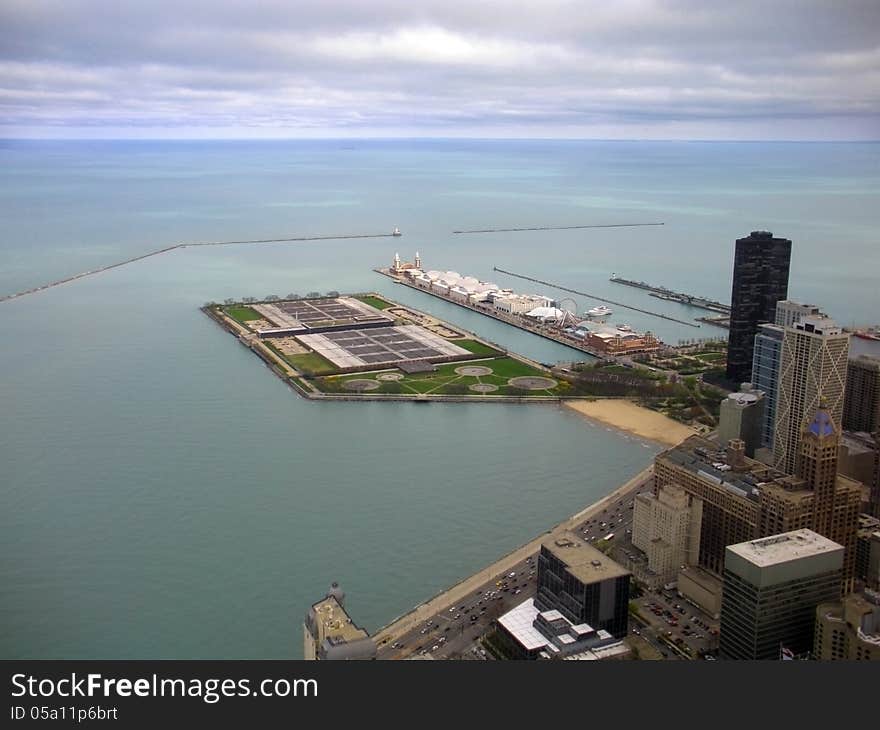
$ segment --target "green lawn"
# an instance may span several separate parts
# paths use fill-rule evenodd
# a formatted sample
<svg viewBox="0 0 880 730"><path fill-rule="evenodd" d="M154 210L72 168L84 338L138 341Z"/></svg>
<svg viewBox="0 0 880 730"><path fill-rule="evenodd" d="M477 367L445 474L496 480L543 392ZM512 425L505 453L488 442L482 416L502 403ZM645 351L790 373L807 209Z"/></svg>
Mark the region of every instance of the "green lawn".
<svg viewBox="0 0 880 730"><path fill-rule="evenodd" d="M468 389L470 385L480 383L496 385L499 389L484 395L533 395L537 396L558 395L565 389L558 386L549 390L533 391L523 391L508 385L509 378L525 376L538 376L547 377L546 373L509 357L502 357L487 361L472 364L490 367L494 372L487 376L462 376L455 372L456 368L468 365L468 362L449 363L439 365L435 372L404 374L403 380L382 383L379 389L367 392L372 393L401 394L482 395ZM318 383L318 387L328 392L348 392L343 385L345 381L353 379L374 379L375 375L360 373L324 378Z"/></svg>
<svg viewBox="0 0 880 730"><path fill-rule="evenodd" d="M487 356L497 356L502 353L498 350L475 340L466 339L462 340L451 340L452 343L467 350L473 354Z"/></svg>
<svg viewBox="0 0 880 730"><path fill-rule="evenodd" d="M632 368L621 365L603 365L593 369L597 372L610 373L614 373L636 378L651 379L666 378L664 376L642 368Z"/></svg>
<svg viewBox="0 0 880 730"><path fill-rule="evenodd" d="M312 352L308 353L286 356L285 358L292 366L301 372L307 374L324 374L332 372L338 368L318 354Z"/></svg>
<svg viewBox="0 0 880 730"><path fill-rule="evenodd" d="M354 298L375 308L381 310L394 306L396 306L382 299L367 295L359 295L354 297Z"/></svg>
<svg viewBox="0 0 880 730"><path fill-rule="evenodd" d="M261 315L251 308L246 306L231 306L224 310L226 314L235 320L240 323L244 323L248 321L260 319Z"/></svg>
<svg viewBox="0 0 880 730"><path fill-rule="evenodd" d="M495 375L502 376L506 378L525 376L536 376L549 377L544 371L534 368L511 357L497 358L485 364L493 369Z"/></svg>

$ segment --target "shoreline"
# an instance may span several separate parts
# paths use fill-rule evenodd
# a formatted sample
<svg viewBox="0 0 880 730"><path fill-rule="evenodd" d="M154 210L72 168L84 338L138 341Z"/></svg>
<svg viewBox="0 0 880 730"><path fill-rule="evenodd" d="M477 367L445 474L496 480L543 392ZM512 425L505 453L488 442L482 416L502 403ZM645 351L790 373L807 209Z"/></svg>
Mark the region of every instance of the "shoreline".
<svg viewBox="0 0 880 730"><path fill-rule="evenodd" d="M538 551L542 542L554 536L573 529L586 518L601 511L604 507L640 485L653 474L653 458L650 464L609 493L568 518L542 533L537 537L510 552L476 573L467 577L393 620L375 633L372 637L376 644L380 648L395 640L435 614L442 612L457 603L480 586L498 576L507 573L510 568ZM405 658L404 654L396 658Z"/></svg>
<svg viewBox="0 0 880 730"><path fill-rule="evenodd" d="M621 398L606 398L587 401L564 401L563 405L581 416L606 426L610 426L627 434L668 447L676 446L689 436L700 433L694 429L670 418L660 413L638 405L630 400Z"/></svg>

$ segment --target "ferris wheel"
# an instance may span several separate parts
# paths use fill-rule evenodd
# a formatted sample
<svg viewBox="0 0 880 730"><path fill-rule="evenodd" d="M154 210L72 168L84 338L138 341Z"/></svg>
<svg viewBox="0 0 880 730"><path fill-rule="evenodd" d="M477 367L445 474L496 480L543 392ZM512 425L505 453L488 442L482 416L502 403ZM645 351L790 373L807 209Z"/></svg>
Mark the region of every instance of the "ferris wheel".
<svg viewBox="0 0 880 730"><path fill-rule="evenodd" d="M563 314L560 318L556 320L556 326L561 329L568 326L572 326L578 322L577 313L577 302L571 298L564 298L558 302L558 309L562 310Z"/></svg>

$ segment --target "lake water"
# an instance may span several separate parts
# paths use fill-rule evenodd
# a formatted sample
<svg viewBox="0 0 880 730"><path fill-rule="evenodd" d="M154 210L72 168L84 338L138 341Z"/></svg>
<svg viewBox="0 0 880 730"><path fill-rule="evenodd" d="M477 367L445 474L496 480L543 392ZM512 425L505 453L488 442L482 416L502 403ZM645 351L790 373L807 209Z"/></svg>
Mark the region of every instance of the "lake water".
<svg viewBox="0 0 880 730"><path fill-rule="evenodd" d="M419 250L426 266L471 274L526 291L542 289L493 272L495 265L688 320L701 313L607 281L612 272L728 301L734 239L760 228L794 240L790 296L817 303L845 324L878 321L880 146L869 144L733 144L348 140L344 141L235 143L7 142L0 144L0 294L9 293L179 242L403 230L402 238L183 249L0 305L0 655L7 658L299 658L302 615L334 579L343 584L354 619L373 630L605 494L647 464L657 449L552 406L312 403L299 398L197 308L207 300L297 292L377 290L544 362L581 357L576 352L393 283L370 270ZM456 229L655 221L663 227L456 235ZM668 341L719 334L620 310L613 319L652 330ZM580 311L596 302L577 297Z"/></svg>

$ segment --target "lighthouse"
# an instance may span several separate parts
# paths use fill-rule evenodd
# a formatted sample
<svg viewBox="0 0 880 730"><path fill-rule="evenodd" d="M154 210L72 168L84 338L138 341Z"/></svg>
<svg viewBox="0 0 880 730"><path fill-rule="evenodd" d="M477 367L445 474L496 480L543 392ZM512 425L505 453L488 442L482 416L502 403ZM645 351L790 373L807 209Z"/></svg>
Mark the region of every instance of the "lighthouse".
<svg viewBox="0 0 880 730"><path fill-rule="evenodd" d="M414 264L415 268L421 270L422 266L421 265L421 259L418 250L415 254Z"/></svg>

